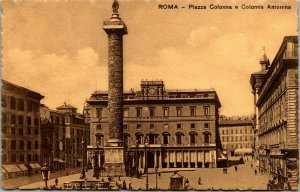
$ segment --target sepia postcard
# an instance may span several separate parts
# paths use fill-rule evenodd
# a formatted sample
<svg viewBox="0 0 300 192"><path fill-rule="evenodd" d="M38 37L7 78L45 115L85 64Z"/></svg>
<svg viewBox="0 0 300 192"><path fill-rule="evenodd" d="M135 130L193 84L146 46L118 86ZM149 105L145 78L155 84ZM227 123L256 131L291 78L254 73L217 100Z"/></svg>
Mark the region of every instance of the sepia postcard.
<svg viewBox="0 0 300 192"><path fill-rule="evenodd" d="M141 190L145 191L206 190L212 191L277 190L297 191L299 187L298 72L298 0L1 0L1 138L1 189L6 190Z"/></svg>

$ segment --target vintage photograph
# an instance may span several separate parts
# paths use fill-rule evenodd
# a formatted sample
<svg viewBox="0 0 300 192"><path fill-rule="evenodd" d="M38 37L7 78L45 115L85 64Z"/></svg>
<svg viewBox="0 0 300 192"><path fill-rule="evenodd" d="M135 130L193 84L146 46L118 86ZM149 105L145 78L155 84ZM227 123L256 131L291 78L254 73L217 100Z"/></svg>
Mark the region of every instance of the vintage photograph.
<svg viewBox="0 0 300 192"><path fill-rule="evenodd" d="M255 190L299 190L298 81L298 0L1 0L1 139L1 189L26 190L137 190L141 191L178 190L228 190L232 191Z"/></svg>

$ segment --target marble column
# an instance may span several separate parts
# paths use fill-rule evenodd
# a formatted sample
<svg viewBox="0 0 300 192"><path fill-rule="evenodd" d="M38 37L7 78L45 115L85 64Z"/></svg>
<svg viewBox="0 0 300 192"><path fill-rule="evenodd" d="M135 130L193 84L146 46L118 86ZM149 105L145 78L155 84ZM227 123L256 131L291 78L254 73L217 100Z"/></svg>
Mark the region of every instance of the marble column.
<svg viewBox="0 0 300 192"><path fill-rule="evenodd" d="M123 137L123 35L127 35L127 28L125 24L121 19L118 12L119 6L117 0L114 0L112 8L113 8L112 16L109 21L104 21L103 29L107 33L108 37L108 108L108 127L109 129L108 140L104 149L105 157L105 167L113 167L111 171L120 176L125 176L125 165L125 160L124 162L125 155L125 151Z"/></svg>
<svg viewBox="0 0 300 192"><path fill-rule="evenodd" d="M159 168L162 168L162 152L159 152Z"/></svg>

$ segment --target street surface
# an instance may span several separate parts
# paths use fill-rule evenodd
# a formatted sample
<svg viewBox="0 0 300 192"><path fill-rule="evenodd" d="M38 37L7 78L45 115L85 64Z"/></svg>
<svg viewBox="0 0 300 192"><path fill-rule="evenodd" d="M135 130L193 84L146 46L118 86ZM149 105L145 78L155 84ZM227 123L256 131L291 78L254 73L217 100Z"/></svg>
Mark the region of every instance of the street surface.
<svg viewBox="0 0 300 192"><path fill-rule="evenodd" d="M267 175L263 175L259 173L255 174L254 172L255 168L251 169L251 164L250 160L244 164L238 165L237 173L233 167L228 168L228 174L223 174L223 168L207 169L186 169L183 171L179 171L179 174L189 179L190 189L199 190L237 190L235 189L244 190L267 190L267 182L269 178ZM169 189L170 176L174 173L172 172L167 172L172 170L166 169L161 169L161 175L158 179L158 189ZM141 189L145 189L146 183L146 178L144 175L142 178L138 179L135 178L121 177L122 182L125 178L128 190L128 183L130 179L132 182L132 188L135 190ZM58 178L60 187L65 181L66 182L74 180L79 180L80 174L71 175ZM155 188L156 182L156 176L153 169L149 169L149 174L149 189ZM44 182L40 181L41 182L34 183L21 187L21 189L35 189L44 187ZM87 180L96 180L92 176L92 171L90 170L87 174ZM48 186L54 185L54 181L55 177L51 177L52 179L48 181ZM198 185L198 178L201 177L202 185Z"/></svg>
<svg viewBox="0 0 300 192"><path fill-rule="evenodd" d="M42 175L40 174L33 174L35 175L19 177L5 180L2 180L1 184L1 188L6 189L15 189L20 187L26 185L38 182L42 180ZM65 170L57 171L53 173L51 173L51 178L61 177L66 175L66 173L71 174L71 172L78 173L80 172L81 168L68 168Z"/></svg>

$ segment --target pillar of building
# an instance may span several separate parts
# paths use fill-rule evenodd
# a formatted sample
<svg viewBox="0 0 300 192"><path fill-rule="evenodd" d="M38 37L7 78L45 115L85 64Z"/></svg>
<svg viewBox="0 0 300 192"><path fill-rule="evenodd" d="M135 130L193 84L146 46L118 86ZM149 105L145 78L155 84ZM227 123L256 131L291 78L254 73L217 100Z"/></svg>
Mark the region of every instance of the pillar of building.
<svg viewBox="0 0 300 192"><path fill-rule="evenodd" d="M175 149L174 154L174 166L176 169L177 165L177 151Z"/></svg>
<svg viewBox="0 0 300 192"><path fill-rule="evenodd" d="M158 167L157 166L157 151L154 151L154 168Z"/></svg>
<svg viewBox="0 0 300 192"><path fill-rule="evenodd" d="M167 168L170 168L170 151L167 151Z"/></svg>
<svg viewBox="0 0 300 192"><path fill-rule="evenodd" d="M198 152L199 151L195 150L195 168L198 168Z"/></svg>
<svg viewBox="0 0 300 192"><path fill-rule="evenodd" d="M159 168L162 168L162 152L160 150L159 155Z"/></svg>
<svg viewBox="0 0 300 192"><path fill-rule="evenodd" d="M192 167L191 166L191 153L189 149L188 151L188 168Z"/></svg>
<svg viewBox="0 0 300 192"><path fill-rule="evenodd" d="M205 162L206 164L205 160L206 162L205 155L206 155L204 150L203 152L202 150L203 155L203 159L202 168L205 168Z"/></svg>
<svg viewBox="0 0 300 192"><path fill-rule="evenodd" d="M184 167L184 153L182 149L181 152L181 167Z"/></svg>
<svg viewBox="0 0 300 192"><path fill-rule="evenodd" d="M125 163L124 159L125 151L123 139L123 35L127 35L127 28L125 24L121 19L118 12L119 5L117 1L118 0L114 0L112 8L113 8L113 12L112 16L109 20L104 22L103 30L107 33L108 37L108 104L108 109L109 113L108 117L109 134L109 138L104 148L105 158L105 167L112 167L119 170L110 170L120 176L125 176Z"/></svg>

